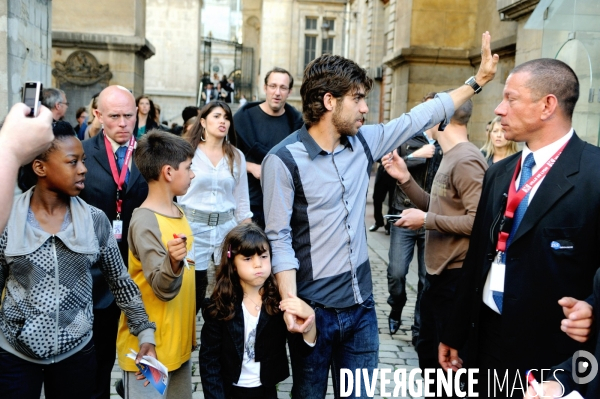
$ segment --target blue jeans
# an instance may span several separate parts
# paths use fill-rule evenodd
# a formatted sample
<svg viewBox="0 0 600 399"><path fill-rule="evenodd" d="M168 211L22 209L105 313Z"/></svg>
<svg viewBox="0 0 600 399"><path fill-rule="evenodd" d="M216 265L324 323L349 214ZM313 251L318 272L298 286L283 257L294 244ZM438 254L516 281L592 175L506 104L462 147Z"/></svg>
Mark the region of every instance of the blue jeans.
<svg viewBox="0 0 600 399"><path fill-rule="evenodd" d="M20 358L0 348L0 396L4 399L39 399L43 384L46 399L77 398L90 398L93 391L96 373L96 358L94 345L91 341L78 352L59 362L46 365L36 364Z"/></svg>
<svg viewBox="0 0 600 399"><path fill-rule="evenodd" d="M407 300L406 289L406 276L408 273L410 264L413 258L415 244L417 245L418 267L418 274L419 278L417 299L415 307L414 318L414 323L412 327L413 335L418 335L420 326L420 304L421 296L426 280L426 269L424 260L425 238L425 229L411 230L407 228L398 227L391 225L391 231L389 253L389 262L387 272L389 296L387 302L391 306L392 310L401 314Z"/></svg>
<svg viewBox="0 0 600 399"><path fill-rule="evenodd" d="M368 369L370 378L378 364L379 339L374 300L372 294L361 304L342 309L326 308L315 306L316 326L318 330L318 337L314 349L308 354L296 345L302 345L301 340L294 340L295 344L290 346L293 381L292 398L325 398L327 387L329 369L331 368L334 393L336 398L340 398L340 369L344 368L352 370L353 375L356 369ZM367 398L363 380L361 390L361 396L351 396L358 398Z"/></svg>

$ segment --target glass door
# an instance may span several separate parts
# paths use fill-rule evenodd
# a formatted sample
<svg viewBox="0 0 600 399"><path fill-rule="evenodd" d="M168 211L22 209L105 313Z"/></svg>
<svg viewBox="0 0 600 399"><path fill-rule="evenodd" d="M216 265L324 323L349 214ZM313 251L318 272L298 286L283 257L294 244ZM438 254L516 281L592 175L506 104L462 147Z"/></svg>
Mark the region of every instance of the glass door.
<svg viewBox="0 0 600 399"><path fill-rule="evenodd" d="M580 96L573 117L573 126L578 135L584 140L596 145L600 144L600 22L600 0L546 0L539 3L525 28L543 28L542 49L542 57L555 58L567 63L576 73L580 82Z"/></svg>

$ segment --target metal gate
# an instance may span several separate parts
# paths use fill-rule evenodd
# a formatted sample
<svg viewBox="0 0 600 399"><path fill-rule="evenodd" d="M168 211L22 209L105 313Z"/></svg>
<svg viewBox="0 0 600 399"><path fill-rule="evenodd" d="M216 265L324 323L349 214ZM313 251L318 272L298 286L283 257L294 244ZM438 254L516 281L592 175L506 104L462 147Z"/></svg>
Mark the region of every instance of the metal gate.
<svg viewBox="0 0 600 399"><path fill-rule="evenodd" d="M253 49L246 47L239 43L231 41L227 41L210 37L203 37L202 55L203 75L203 83L206 84L214 73L226 74L228 78L233 78L234 82L234 98L237 103L243 94L247 100L251 100L252 90L254 84L253 55Z"/></svg>

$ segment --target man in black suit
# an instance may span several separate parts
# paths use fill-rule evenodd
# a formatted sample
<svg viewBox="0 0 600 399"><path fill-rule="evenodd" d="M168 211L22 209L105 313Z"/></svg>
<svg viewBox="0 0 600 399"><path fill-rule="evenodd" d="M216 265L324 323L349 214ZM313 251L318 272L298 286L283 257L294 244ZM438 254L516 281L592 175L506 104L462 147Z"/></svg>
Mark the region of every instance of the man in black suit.
<svg viewBox="0 0 600 399"><path fill-rule="evenodd" d="M519 390L511 392L510 387L517 376L523 380L524 370L550 368L583 347L590 333L592 310L588 303L572 298L587 298L591 304L592 282L600 260L600 149L582 141L572 129L571 122L574 107L579 96L579 82L573 70L561 61L550 59L538 59L516 66L506 81L502 101L495 112L502 117L501 122L507 139L527 143L523 151L493 165L486 174L467 256L463 266L463 279L450 323L446 326L439 349L439 361L444 368L457 370L462 364L455 351L468 341L468 367L479 367L480 381L488 379L486 370L495 370L501 381L506 372L510 383L500 394L497 383L495 397L522 397L524 392ZM480 387L480 395L491 394L485 381ZM528 182L522 191L523 179Z"/></svg>
<svg viewBox="0 0 600 399"><path fill-rule="evenodd" d="M98 100L98 109L94 111L96 116L104 127L99 134L82 142L86 157L86 166L88 170L85 189L81 192L80 197L90 204L104 211L113 224L113 233L121 227L121 237L117 240L121 254L126 265L128 264L128 251L127 234L133 210L141 205L148 193L148 186L133 161L133 146L135 142L132 135L135 126L137 109L134 96L125 88L120 86L109 86L100 93ZM120 311L99 268L95 267L91 270L93 278L94 321L93 334L98 366L94 398L109 398L111 371L115 361L116 341ZM117 183L120 179L124 181L119 191Z"/></svg>

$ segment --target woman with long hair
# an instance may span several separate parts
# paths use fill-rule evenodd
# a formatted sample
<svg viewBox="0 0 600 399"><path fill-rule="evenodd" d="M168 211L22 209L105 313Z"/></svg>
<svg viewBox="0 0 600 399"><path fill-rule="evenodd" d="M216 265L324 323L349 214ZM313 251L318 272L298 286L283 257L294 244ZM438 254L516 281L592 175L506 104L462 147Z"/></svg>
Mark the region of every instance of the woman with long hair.
<svg viewBox="0 0 600 399"><path fill-rule="evenodd" d="M501 117L497 115L491 122L487 130L487 139L485 145L480 149L487 161L489 166L519 151L518 150L516 142L508 140L504 137L504 131L500 123Z"/></svg>
<svg viewBox="0 0 600 399"><path fill-rule="evenodd" d="M186 194L177 199L183 208L194 235L194 244L189 256L193 261L196 273L196 311L198 312L205 297L207 282L207 271L211 257L217 265L220 260L219 247L227 233L238 224L251 221L252 214L250 210L246 163L243 153L234 146L236 140L232 114L228 105L222 101L211 101L203 107L198 118L191 128L183 137L190 142L195 150L191 168L196 176Z"/></svg>
<svg viewBox="0 0 600 399"><path fill-rule="evenodd" d="M95 94L89 104L87 109L88 117L84 134L84 140L91 138L97 135L102 129L102 125L99 120L95 115L95 111L98 107L98 98L99 94Z"/></svg>
<svg viewBox="0 0 600 399"><path fill-rule="evenodd" d="M137 140L142 137L145 133L151 130L159 127L155 119L156 115L156 110L152 101L148 96L142 95L136 99L137 110L138 108L136 123L134 131L134 134Z"/></svg>

